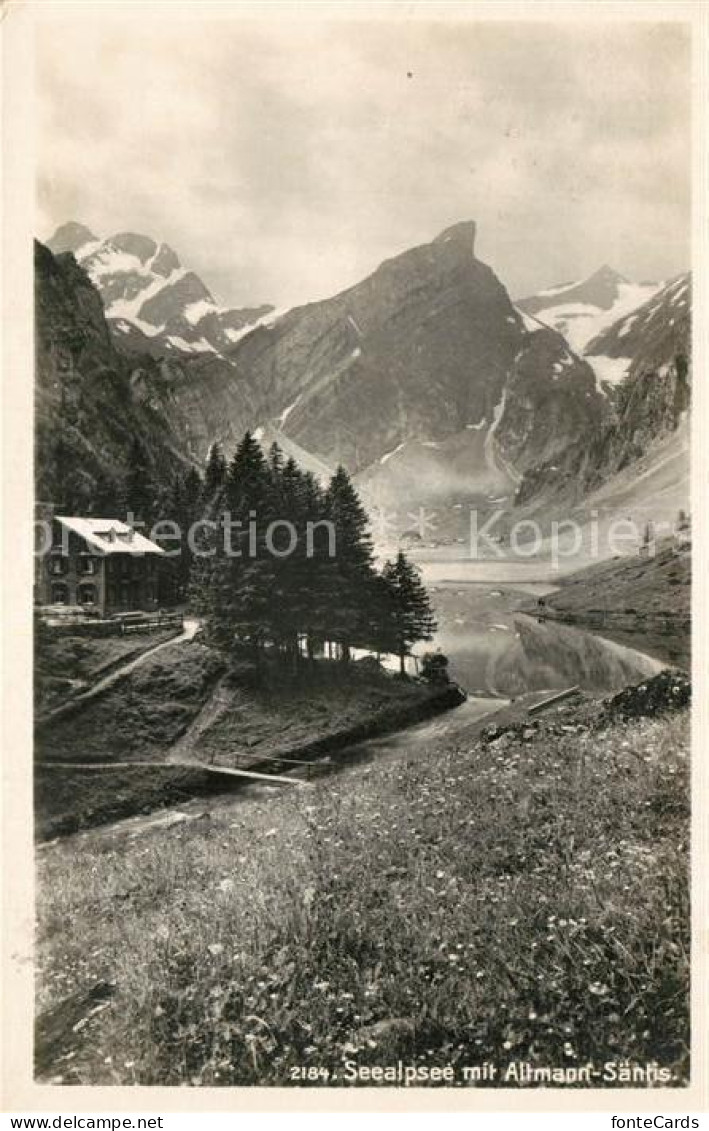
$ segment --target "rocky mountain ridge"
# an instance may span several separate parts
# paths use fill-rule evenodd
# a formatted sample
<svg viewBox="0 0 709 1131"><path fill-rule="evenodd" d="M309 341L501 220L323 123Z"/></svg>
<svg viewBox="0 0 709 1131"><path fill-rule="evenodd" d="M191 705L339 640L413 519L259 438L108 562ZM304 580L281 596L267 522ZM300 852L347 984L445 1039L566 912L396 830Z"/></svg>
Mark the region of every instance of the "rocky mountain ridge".
<svg viewBox="0 0 709 1131"><path fill-rule="evenodd" d="M183 268L175 251L167 243L159 243L145 235L129 232L118 233L106 239L98 239L86 226L70 221L57 230L46 245L56 254L71 252L101 293L110 330L123 352L147 353L155 357L178 357L203 354L221 356L246 330L274 311L271 305L242 309L221 308L198 275Z"/></svg>
<svg viewBox="0 0 709 1131"><path fill-rule="evenodd" d="M471 221L454 225L429 242L386 261L364 281L329 299L301 307L247 333L227 354L262 403L263 423L270 419L284 434L331 466L341 461L353 473L365 475L373 491L386 494L399 489L401 459L414 450L426 450L429 488L444 494L460 474L492 491L507 488L529 467L554 453L589 424L604 419L608 405L596 389L594 374L554 329L538 325L529 331L493 270L475 257L475 224ZM457 468L449 467L452 448Z"/></svg>
<svg viewBox="0 0 709 1131"><path fill-rule="evenodd" d="M605 373L615 386L627 376L632 376L643 370L657 369L672 362L679 353L687 353L691 330L691 274L684 273L661 287L647 301L594 336L585 347L585 355L597 372Z"/></svg>
<svg viewBox="0 0 709 1131"><path fill-rule="evenodd" d="M190 442L181 413L175 410L180 381L186 378L178 363L156 362L150 356L131 360L117 350L109 330L99 292L71 254L54 255L43 245L35 244L35 461L37 498L58 504L73 513L88 513L114 494L126 473L135 443L140 445L152 467L156 481L168 482L172 475L189 467Z"/></svg>
<svg viewBox="0 0 709 1131"><path fill-rule="evenodd" d="M589 489L676 427L686 407L689 351L689 292L678 280L614 323L612 313L629 300L628 283L606 267L587 280L525 302L535 313L514 305L496 274L475 256L476 224L470 220L448 228L433 240L387 260L362 282L329 299L258 319L258 324L233 330L233 341L219 349L166 349L167 333L194 314L193 333L201 332L207 319L223 317L209 308L211 296L196 275L183 271L171 248L130 232L92 245L88 229L66 224L53 240L69 254L38 253L38 287L46 290L48 278L60 277L64 303L91 310L89 339L104 343L96 358L84 343L67 372L79 373L84 413L72 424L57 406L50 376L58 371L47 346L38 354L43 468L51 465L46 442L61 444L62 429L73 427L75 463L87 458L93 474L123 459L114 435L89 456L95 438L113 430L152 432L143 414L161 414L163 434L154 433L155 444L167 445L176 459L202 461L211 442L220 440L228 454L247 427L310 460L314 473L324 476L340 462L355 474L369 501L412 505L461 499L524 504L565 491ZM579 357L559 330L541 320L544 311L568 309L568 296L595 300L604 326ZM630 374L609 398L594 366L620 362ZM57 310L38 301L38 319L54 326ZM107 309L102 331L99 293ZM105 391L108 372L114 372L112 392Z"/></svg>
<svg viewBox="0 0 709 1131"><path fill-rule="evenodd" d="M561 495L567 498L581 498L614 475L643 457L651 457L653 446L662 444L680 428L689 408L691 385L691 275L685 274L669 282L632 313L621 318L593 339L586 348L589 360L603 369L615 371L616 398L612 418L600 427L591 428L578 444L569 445L558 459L543 462L525 475L517 491L517 503L522 504Z"/></svg>
<svg viewBox="0 0 709 1131"><path fill-rule="evenodd" d="M573 349L587 360L596 374L599 391L613 396L613 388L620 378L618 368L597 363L596 354L589 350L589 343L619 321L653 298L663 288L661 283L633 283L609 266L605 265L579 282L561 284L515 302L516 306L525 318L529 327L539 322L552 327L562 334Z"/></svg>

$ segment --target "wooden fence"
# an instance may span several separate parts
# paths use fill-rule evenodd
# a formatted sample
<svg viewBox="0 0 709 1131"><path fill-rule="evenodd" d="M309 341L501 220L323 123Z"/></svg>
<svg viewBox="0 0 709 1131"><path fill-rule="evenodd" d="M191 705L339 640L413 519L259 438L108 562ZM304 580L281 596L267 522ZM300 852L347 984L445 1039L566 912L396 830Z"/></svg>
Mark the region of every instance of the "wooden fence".
<svg viewBox="0 0 709 1131"><path fill-rule="evenodd" d="M74 634L90 636L107 636L154 632L167 628L182 629L183 625L182 613L146 614L144 619L128 620L117 618L103 620L80 616L73 613L50 619L44 622L52 635L60 635L66 632Z"/></svg>
<svg viewBox="0 0 709 1131"><path fill-rule="evenodd" d="M163 628L183 628L183 617L181 613L169 614L165 613L146 617L145 620L128 620L120 622L120 630L123 635L135 632L148 632Z"/></svg>

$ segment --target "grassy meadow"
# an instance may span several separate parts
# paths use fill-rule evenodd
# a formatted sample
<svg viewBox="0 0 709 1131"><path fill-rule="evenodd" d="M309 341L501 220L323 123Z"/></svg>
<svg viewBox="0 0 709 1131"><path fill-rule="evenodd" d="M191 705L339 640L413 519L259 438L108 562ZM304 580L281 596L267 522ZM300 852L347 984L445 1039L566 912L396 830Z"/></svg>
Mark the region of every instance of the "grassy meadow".
<svg viewBox="0 0 709 1131"><path fill-rule="evenodd" d="M65 631L54 634L46 630L37 632L35 639L35 658L34 679L36 708L41 712L60 705L72 694L83 692L104 676L148 650L176 635L178 630L170 628L143 635L89 637Z"/></svg>
<svg viewBox="0 0 709 1131"><path fill-rule="evenodd" d="M35 802L36 834L41 840L181 802L192 796L229 791L233 780L204 773L199 763L235 768L292 754L315 757L318 749L392 730L445 709L455 701L455 690L389 675L369 664L317 663L294 675L277 662L264 660L258 672L252 663L237 660L228 665L223 656L197 638L163 650L78 710L38 728L36 737Z"/></svg>
<svg viewBox="0 0 709 1131"><path fill-rule="evenodd" d="M45 845L38 854L38 1075L65 1084L230 1085L344 1084L344 1064L468 1065L517 1061L567 1066L613 1061L660 1062L676 1087L688 1080L688 877L688 710L632 721L609 717L598 704L584 703L549 711L532 731L523 727L492 740L433 740L427 759L400 758L342 770L301 788L266 786L183 806L172 825L117 825Z"/></svg>

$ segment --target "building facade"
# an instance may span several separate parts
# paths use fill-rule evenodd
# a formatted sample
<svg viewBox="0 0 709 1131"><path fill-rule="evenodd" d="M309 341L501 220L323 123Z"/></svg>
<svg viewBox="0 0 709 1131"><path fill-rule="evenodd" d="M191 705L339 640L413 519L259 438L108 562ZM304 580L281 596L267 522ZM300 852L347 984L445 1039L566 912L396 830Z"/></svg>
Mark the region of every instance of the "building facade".
<svg viewBox="0 0 709 1131"><path fill-rule="evenodd" d="M41 605L79 606L101 616L130 611L153 611L158 607L161 560L166 555L160 547L119 520L109 519L62 517L53 518L51 543L38 555L36 573L36 600Z"/></svg>

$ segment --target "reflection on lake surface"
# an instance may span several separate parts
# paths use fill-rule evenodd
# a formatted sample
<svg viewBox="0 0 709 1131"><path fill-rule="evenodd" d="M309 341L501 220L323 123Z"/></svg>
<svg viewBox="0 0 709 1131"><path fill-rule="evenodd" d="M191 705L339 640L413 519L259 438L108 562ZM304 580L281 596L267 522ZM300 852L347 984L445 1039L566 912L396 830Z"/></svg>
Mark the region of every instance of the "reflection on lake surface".
<svg viewBox="0 0 709 1131"><path fill-rule="evenodd" d="M449 657L451 677L472 694L516 697L526 692L567 687L576 683L588 691L611 692L654 675L666 666L661 660L584 630L550 621L542 621L518 611L521 595L511 590L473 584L462 590L451 587L434 589L431 595L439 621L439 630L430 648L439 648Z"/></svg>

